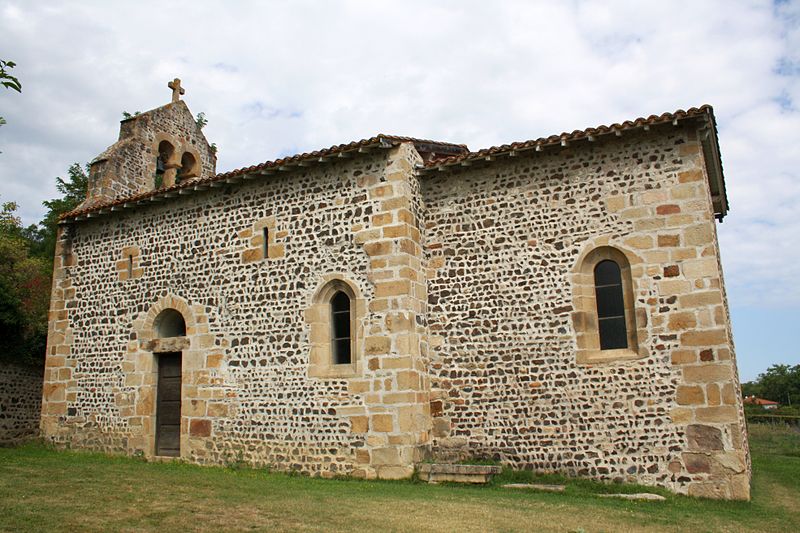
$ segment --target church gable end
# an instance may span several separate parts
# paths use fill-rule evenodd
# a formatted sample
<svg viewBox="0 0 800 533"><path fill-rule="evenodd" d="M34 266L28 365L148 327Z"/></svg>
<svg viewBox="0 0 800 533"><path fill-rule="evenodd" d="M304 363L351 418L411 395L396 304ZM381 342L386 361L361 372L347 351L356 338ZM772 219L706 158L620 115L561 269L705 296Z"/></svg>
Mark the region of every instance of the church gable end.
<svg viewBox="0 0 800 533"><path fill-rule="evenodd" d="M170 187L182 181L206 178L215 174L216 156L186 104L177 97L184 92L180 85L180 79L169 84L173 91L173 101L167 105L127 118L121 122L119 140L91 162L87 199L81 207L86 208L145 193L164 187Z"/></svg>

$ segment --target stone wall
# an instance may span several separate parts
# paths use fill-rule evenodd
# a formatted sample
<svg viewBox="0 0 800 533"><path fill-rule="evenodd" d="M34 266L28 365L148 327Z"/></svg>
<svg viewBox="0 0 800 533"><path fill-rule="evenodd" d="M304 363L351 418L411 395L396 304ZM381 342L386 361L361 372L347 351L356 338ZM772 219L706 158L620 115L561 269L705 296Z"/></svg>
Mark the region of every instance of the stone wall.
<svg viewBox="0 0 800 533"><path fill-rule="evenodd" d="M5 364L0 366L0 445L14 445L39 435L42 394L42 370Z"/></svg>
<svg viewBox="0 0 800 533"><path fill-rule="evenodd" d="M666 486L677 492L716 497L749 498L748 461L727 309L722 285L713 215L700 148L694 129L669 126L571 148L533 152L451 172L431 172L422 179L426 211L430 341L435 453L442 459L490 456L514 467ZM582 279L581 260L598 247L612 247L627 256L632 279L638 347L604 360L579 359L580 350L591 351L586 331L594 320L593 281Z"/></svg>
<svg viewBox="0 0 800 533"><path fill-rule="evenodd" d="M383 478L409 476L429 439L424 368L418 359L424 348L424 321L419 318L425 299L420 238L410 194L417 187L413 167L419 160L413 147L402 145L391 151L383 149L317 166L218 188L75 225L73 232L63 234L57 253L48 350L43 431L52 441L108 451L154 454L155 351L183 350L182 457L200 463L238 460L325 475L344 474ZM358 376L309 375L314 345L311 311L317 291L333 278L351 284L365 304L356 356L363 362ZM153 320L165 307L179 310L186 321L187 337L180 341L155 338ZM136 248L134 276L124 276L124 255ZM261 228L269 227L268 254L261 255Z"/></svg>

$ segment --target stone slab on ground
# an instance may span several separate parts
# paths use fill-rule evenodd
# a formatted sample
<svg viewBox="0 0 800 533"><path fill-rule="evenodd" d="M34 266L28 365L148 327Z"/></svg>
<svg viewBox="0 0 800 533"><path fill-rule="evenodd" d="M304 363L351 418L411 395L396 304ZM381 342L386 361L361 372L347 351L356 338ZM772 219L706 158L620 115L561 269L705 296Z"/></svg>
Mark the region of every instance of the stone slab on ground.
<svg viewBox="0 0 800 533"><path fill-rule="evenodd" d="M430 483L449 482L479 484L484 484L489 482L493 476L501 472L501 466L484 465L442 464L425 463L418 465L418 470L419 478Z"/></svg>
<svg viewBox="0 0 800 533"><path fill-rule="evenodd" d="M666 498L662 496L657 494L647 493L636 493L632 494L598 494L599 497L604 498L616 498L632 500L662 501L666 501Z"/></svg>
<svg viewBox="0 0 800 533"><path fill-rule="evenodd" d="M515 483L511 484L507 484L503 485L503 488L518 489L524 489L551 492L564 492L565 488L565 485L547 484L534 484Z"/></svg>

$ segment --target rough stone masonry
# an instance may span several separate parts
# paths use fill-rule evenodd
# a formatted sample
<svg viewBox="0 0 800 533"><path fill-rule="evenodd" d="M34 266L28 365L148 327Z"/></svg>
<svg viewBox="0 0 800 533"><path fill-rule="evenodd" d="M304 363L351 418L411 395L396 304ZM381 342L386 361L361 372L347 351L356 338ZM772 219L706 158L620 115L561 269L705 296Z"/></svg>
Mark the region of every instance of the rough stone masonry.
<svg viewBox="0 0 800 533"><path fill-rule="evenodd" d="M215 175L216 156L179 96L171 103L122 122L120 140L92 164L87 202L62 218L56 260L41 423L42 435L58 444L155 457L171 422L177 430L180 458L205 465L239 461L317 475L396 479L410 476L420 461L456 462L472 458L495 459L508 467L662 486L679 493L716 498L749 499L749 454L715 225L728 211L712 108L703 107L473 152L462 145L384 135ZM616 322L623 332L610 350L603 338L605 297L597 269L616 264ZM158 361L180 354L179 404L167 402ZM350 306L347 323L333 317L332 299L344 295Z"/></svg>
<svg viewBox="0 0 800 533"><path fill-rule="evenodd" d="M0 446L16 445L35 437L39 434L39 424L41 412L42 382L42 372L40 368L3 364L0 368Z"/></svg>

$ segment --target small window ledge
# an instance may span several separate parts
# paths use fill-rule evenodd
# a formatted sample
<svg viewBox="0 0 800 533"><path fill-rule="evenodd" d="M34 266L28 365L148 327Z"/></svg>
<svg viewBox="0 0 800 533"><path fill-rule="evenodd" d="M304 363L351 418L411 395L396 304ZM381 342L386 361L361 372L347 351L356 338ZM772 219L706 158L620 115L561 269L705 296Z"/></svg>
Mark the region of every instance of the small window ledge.
<svg viewBox="0 0 800 533"><path fill-rule="evenodd" d="M316 378L323 378L334 379L360 377L360 373L355 364L349 363L351 364L345 364L323 365L325 364L310 365L308 373L309 377Z"/></svg>
<svg viewBox="0 0 800 533"><path fill-rule="evenodd" d="M600 350L580 350L577 354L577 363L583 365L590 365L614 363L631 361L645 358L648 355L626 348L624 349Z"/></svg>

